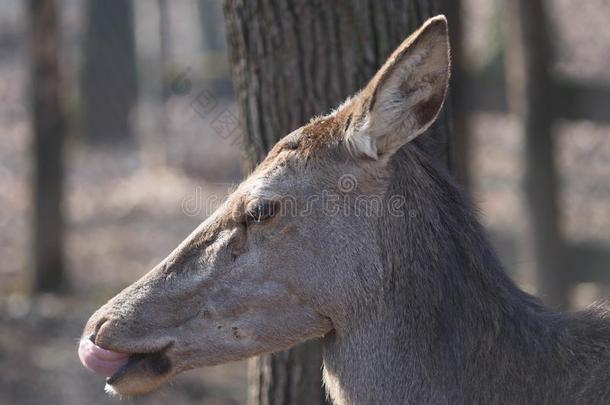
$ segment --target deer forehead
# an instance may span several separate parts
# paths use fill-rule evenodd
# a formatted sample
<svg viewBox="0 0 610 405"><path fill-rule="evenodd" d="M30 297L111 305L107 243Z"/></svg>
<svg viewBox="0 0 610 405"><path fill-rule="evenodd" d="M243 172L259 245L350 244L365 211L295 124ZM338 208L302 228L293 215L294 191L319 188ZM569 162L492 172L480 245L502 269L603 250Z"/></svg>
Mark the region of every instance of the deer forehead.
<svg viewBox="0 0 610 405"><path fill-rule="evenodd" d="M293 196L292 192L298 190L304 181L306 172L311 172L314 165L317 169L332 170L332 152L341 149L336 147L343 141L346 115L334 112L329 115L312 119L308 124L294 131L279 141L271 150L265 159L252 173L247 179L243 181L227 201L226 209L218 222L226 225L238 223L243 219L247 212L249 206L261 200L270 200Z"/></svg>

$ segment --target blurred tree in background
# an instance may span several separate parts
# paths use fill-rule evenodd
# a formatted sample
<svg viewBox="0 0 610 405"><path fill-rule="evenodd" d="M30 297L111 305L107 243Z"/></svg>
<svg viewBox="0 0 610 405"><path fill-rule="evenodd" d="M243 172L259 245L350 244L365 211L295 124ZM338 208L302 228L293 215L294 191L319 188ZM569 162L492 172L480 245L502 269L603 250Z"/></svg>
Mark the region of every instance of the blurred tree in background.
<svg viewBox="0 0 610 405"><path fill-rule="evenodd" d="M440 0L440 9L447 17L449 24L449 33L451 44L451 89L448 102L451 112L453 147L454 171L461 186L466 190L471 191L471 177L469 164L471 160L470 145L470 132L467 115L468 95L469 86L464 58L465 51L464 47L463 6L462 0Z"/></svg>
<svg viewBox="0 0 610 405"><path fill-rule="evenodd" d="M244 121L247 158L246 169L250 169L263 159L278 139L304 124L313 116L329 112L347 97L355 93L364 86L394 49L426 19L441 12L435 0L404 0L392 2L354 0L321 4L321 0L290 0L278 2L256 2L229 0L224 4L234 82ZM321 355L319 342L309 342L285 352L262 356L250 363L250 385L248 401L251 405L284 404L315 405L325 403L325 395L321 385ZM435 143L433 152L447 165L451 165L448 118L444 113L431 130Z"/></svg>
<svg viewBox="0 0 610 405"><path fill-rule="evenodd" d="M204 53L209 51L222 52L226 49L226 41L223 35L224 31L223 27L222 10L222 5L220 1L216 0L198 0L198 8L201 31L201 38L202 50Z"/></svg>
<svg viewBox="0 0 610 405"><path fill-rule="evenodd" d="M28 14L30 31L31 75L31 110L34 136L33 149L34 176L33 181L33 226L32 230L34 287L35 292L56 292L65 287L63 251L63 218L61 209L63 192L63 159L64 119L61 105L59 63L60 35L56 0L30 0L28 6Z"/></svg>
<svg viewBox="0 0 610 405"><path fill-rule="evenodd" d="M225 96L231 93L232 84L228 79L230 75L226 56L227 44L224 24L222 4L222 0L197 0L201 37L202 64L203 68L202 70L205 87L218 96Z"/></svg>
<svg viewBox="0 0 610 405"><path fill-rule="evenodd" d="M82 94L85 134L88 141L95 144L109 144L119 141L128 141L133 136L130 116L136 102L137 91L134 22L134 8L132 0L88 0L86 7L84 54L82 73Z"/></svg>
<svg viewBox="0 0 610 405"><path fill-rule="evenodd" d="M507 78L511 107L521 117L525 141L525 167L524 188L533 246L532 251L539 292L546 302L558 308L567 309L569 298L568 284L566 280L564 249L559 229L559 206L557 168L555 162L555 147L552 132L553 123L557 116L555 109L556 90L551 74L554 59L552 49L545 5L542 0L511 0L506 2L509 25L507 53Z"/></svg>

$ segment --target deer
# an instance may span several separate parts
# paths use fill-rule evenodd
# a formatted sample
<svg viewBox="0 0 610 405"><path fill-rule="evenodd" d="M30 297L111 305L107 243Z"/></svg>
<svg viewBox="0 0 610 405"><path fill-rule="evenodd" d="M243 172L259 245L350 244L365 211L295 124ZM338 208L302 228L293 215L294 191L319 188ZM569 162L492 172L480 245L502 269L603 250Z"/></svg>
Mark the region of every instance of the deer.
<svg viewBox="0 0 610 405"><path fill-rule="evenodd" d="M428 20L393 52L385 63L364 88L327 115L320 116L279 140L265 159L210 216L155 268L99 308L86 323L77 351L84 366L106 377L106 391L123 396L146 394L185 370L239 360L286 349L310 339L320 339L323 347L323 384L333 404L541 404L610 403L610 326L608 310L599 304L579 312L558 313L521 289L507 276L477 219L475 208L444 167L432 156L425 133L438 116L447 96L451 69L447 19L441 15ZM361 200L378 202L374 209L356 210Z"/></svg>

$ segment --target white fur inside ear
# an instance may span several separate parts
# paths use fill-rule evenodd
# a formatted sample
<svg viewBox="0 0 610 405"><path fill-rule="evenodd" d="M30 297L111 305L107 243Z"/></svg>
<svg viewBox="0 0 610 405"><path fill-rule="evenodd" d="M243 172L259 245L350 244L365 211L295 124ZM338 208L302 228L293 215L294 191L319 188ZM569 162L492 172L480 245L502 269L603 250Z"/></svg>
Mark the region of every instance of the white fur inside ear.
<svg viewBox="0 0 610 405"><path fill-rule="evenodd" d="M374 159L393 154L401 147L427 130L437 117L442 108L446 95L450 73L450 51L447 32L447 23L443 16L430 20L419 30L403 42L389 58L361 94L364 98L362 107L367 111L358 110L356 116L360 120L351 125L346 132L346 143L351 153L356 156L367 156Z"/></svg>
<svg viewBox="0 0 610 405"><path fill-rule="evenodd" d="M350 129L346 137L346 141L348 149L353 156L366 156L376 160L378 159L377 143L376 139L371 136L368 131L369 123L368 118L357 128L350 128Z"/></svg>
<svg viewBox="0 0 610 405"><path fill-rule="evenodd" d="M377 99L372 113L370 126L374 132L371 136L380 136L389 135L403 137L400 141L403 144L413 139L419 134L424 132L425 128L418 128L418 122L412 111L414 107L428 99L435 91L433 80L440 75L426 67L426 63L432 52L432 48L422 47L413 50L409 56L398 63L382 85L378 88Z"/></svg>

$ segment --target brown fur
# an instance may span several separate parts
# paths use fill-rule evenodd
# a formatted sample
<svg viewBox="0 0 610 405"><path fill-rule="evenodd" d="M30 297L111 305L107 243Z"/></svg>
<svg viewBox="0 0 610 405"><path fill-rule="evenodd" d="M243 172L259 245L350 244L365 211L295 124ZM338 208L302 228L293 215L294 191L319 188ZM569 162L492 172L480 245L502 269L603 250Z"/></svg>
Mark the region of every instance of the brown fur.
<svg viewBox="0 0 610 405"><path fill-rule="evenodd" d="M203 223L156 268L112 299L92 316L85 328L84 336L91 336L97 345L110 350L132 353L144 359L112 382L111 389L122 394L133 394L151 390L181 371L200 366L216 364L283 349L308 339L325 336L329 343L333 337L357 336L355 330L364 311L376 311L377 288L385 272L379 242L380 212L363 215L352 213L362 197L387 203L387 191L392 181L391 156L401 147L426 129L441 109L448 82L448 46L446 20L439 17L429 21L394 53L367 87L329 115L316 118L279 142L267 157L214 214ZM263 222L249 221L251 209L272 202L292 203L296 211L285 210ZM326 383L336 403L345 403L346 387L337 382L330 363ZM337 210L329 213L327 204L329 199ZM354 183L352 187L341 183L345 179Z"/></svg>
<svg viewBox="0 0 610 405"><path fill-rule="evenodd" d="M231 361L283 349L312 338L323 338L324 384L335 404L610 404L610 323L606 307L572 314L559 314L543 306L539 301L519 290L503 271L467 200L416 138L432 123L442 106L449 80L449 49L446 19L436 16L402 44L365 89L328 116L318 118L280 141L261 165L246 179L224 204L152 271L113 298L89 319L83 335L103 348L132 354L133 363L109 381L109 390L123 394L147 393L185 369ZM283 210L261 222L248 220L249 212L272 201L289 201L297 205L297 211ZM382 211L362 215L352 210L363 197L382 201ZM326 204L331 198L337 211L329 212Z"/></svg>

